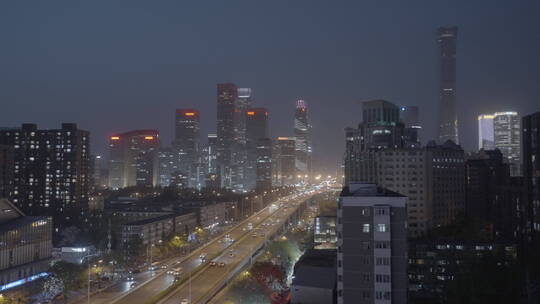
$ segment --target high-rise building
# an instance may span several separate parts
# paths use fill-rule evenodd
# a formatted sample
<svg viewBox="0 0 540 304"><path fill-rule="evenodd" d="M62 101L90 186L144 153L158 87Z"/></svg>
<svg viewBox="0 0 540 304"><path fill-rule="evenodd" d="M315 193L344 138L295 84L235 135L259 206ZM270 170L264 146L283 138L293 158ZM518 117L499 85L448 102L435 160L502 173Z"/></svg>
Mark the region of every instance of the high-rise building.
<svg viewBox="0 0 540 304"><path fill-rule="evenodd" d="M384 99L362 102L362 111L363 121L359 125L357 129L351 128L346 129L345 175L345 182L355 181L368 182L376 182L377 167L375 161L375 155L377 150L391 148L400 148L404 146L403 139L404 125L400 122L399 117L400 108Z"/></svg>
<svg viewBox="0 0 540 304"><path fill-rule="evenodd" d="M491 150L495 149L494 128L494 122L493 124L494 114L482 114L478 116L478 149Z"/></svg>
<svg viewBox="0 0 540 304"><path fill-rule="evenodd" d="M421 127L419 119L419 110L417 106L402 106L400 109L400 120L404 125L404 131L403 135L404 141L404 146L413 148L416 147L420 147L421 143L419 133L422 127Z"/></svg>
<svg viewBox="0 0 540 304"><path fill-rule="evenodd" d="M8 145L0 145L0 198L10 198L13 193L13 184L14 164L14 160L13 147Z"/></svg>
<svg viewBox="0 0 540 304"><path fill-rule="evenodd" d="M158 151L158 185L162 187L166 187L171 185L172 179L175 174L179 169L178 163L179 161L177 150L173 148L159 148Z"/></svg>
<svg viewBox="0 0 540 304"><path fill-rule="evenodd" d="M376 186L376 184L350 183L341 193L337 211L338 251L337 284L338 304L360 303L407 303L407 287L408 283L407 272L407 197L403 195Z"/></svg>
<svg viewBox="0 0 540 304"><path fill-rule="evenodd" d="M236 117L235 118L235 141L241 144L246 144L246 113L249 108L251 108L252 102L252 88L238 88L237 93L237 105L235 113Z"/></svg>
<svg viewBox="0 0 540 304"><path fill-rule="evenodd" d="M21 128L0 130L0 144L12 147L14 159L13 184L13 192L11 196L13 203L26 213L32 215L52 215L56 218L54 223L56 227L62 226L70 217L69 211L79 212L79 209L87 209L90 181L90 174L89 167L90 163L89 132L78 129L75 124L63 123L61 129L38 129L35 124L23 124Z"/></svg>
<svg viewBox="0 0 540 304"><path fill-rule="evenodd" d="M407 196L409 200L407 208L408 214L408 231L410 237L418 237L424 235L430 228L451 223L458 213L464 211L465 203L465 178L464 151L449 140L443 145L436 145L432 141L428 146L421 148L383 149L373 153L376 165L375 170L378 184L383 187Z"/></svg>
<svg viewBox="0 0 540 304"><path fill-rule="evenodd" d="M272 149L273 147L271 138L261 138L257 140L256 153L256 186L255 188L259 191L268 191L272 189Z"/></svg>
<svg viewBox="0 0 540 304"><path fill-rule="evenodd" d="M216 174L218 170L217 169L217 154L218 146L217 135L215 134L208 134L207 139L207 155L208 159L207 162L208 166L208 170L207 168L208 173L212 173Z"/></svg>
<svg viewBox="0 0 540 304"><path fill-rule="evenodd" d="M235 120L237 108L238 89L236 85L232 83L222 83L217 85L217 136L218 144L217 157L218 175L220 178L222 187L229 188L231 187L231 175L232 151L236 139L235 128Z"/></svg>
<svg viewBox="0 0 540 304"><path fill-rule="evenodd" d="M159 133L157 130L137 130L113 135L109 139L109 150L110 154L109 161L109 187L115 189L131 186L143 186L152 187L158 185L158 150L160 146Z"/></svg>
<svg viewBox="0 0 540 304"><path fill-rule="evenodd" d="M297 174L304 177L311 175L312 155L311 126L309 120L308 109L306 101L302 100L298 100L296 103L296 110L294 116L294 122L295 150L296 158L295 163Z"/></svg>
<svg viewBox="0 0 540 304"><path fill-rule="evenodd" d="M494 139L495 147L500 150L510 166L510 172L512 176L521 176L521 120L517 112L498 112L494 114L493 122L494 130Z"/></svg>
<svg viewBox="0 0 540 304"><path fill-rule="evenodd" d="M277 137L277 149L278 155L273 159L276 159L276 165L275 163L277 174L277 185L282 186L293 186L296 182L295 159L295 137Z"/></svg>
<svg viewBox="0 0 540 304"><path fill-rule="evenodd" d="M523 117L522 121L523 141L523 172L525 196L524 207L524 217L525 227L522 228L522 233L529 236L531 240L538 240L537 234L540 230L540 142L540 112L537 112Z"/></svg>
<svg viewBox="0 0 540 304"><path fill-rule="evenodd" d="M93 155L92 154L90 163L91 185L93 187L99 189L105 188L107 185L103 183L102 160L103 160L101 155Z"/></svg>
<svg viewBox="0 0 540 304"><path fill-rule="evenodd" d="M199 153L200 143L200 114L198 110L194 109L177 109L175 117L175 137L172 144L178 155L178 168L189 177L189 187L196 187L198 179L198 170L200 163L200 157Z"/></svg>
<svg viewBox="0 0 540 304"><path fill-rule="evenodd" d="M457 144L459 143L458 130L458 120L456 110L456 46L458 29L455 27L439 27L437 34L437 38L439 46L440 56L440 85L439 124L439 130L438 137L440 144L450 140Z"/></svg>
<svg viewBox="0 0 540 304"><path fill-rule="evenodd" d="M259 151L259 140L268 138L268 111L264 108L249 108L246 112L246 148L247 156L245 168L245 181L244 188L247 190L252 190L256 188L258 179L257 174L258 161L260 152L267 153L266 149L267 142L263 142L262 146L266 148L262 151Z"/></svg>

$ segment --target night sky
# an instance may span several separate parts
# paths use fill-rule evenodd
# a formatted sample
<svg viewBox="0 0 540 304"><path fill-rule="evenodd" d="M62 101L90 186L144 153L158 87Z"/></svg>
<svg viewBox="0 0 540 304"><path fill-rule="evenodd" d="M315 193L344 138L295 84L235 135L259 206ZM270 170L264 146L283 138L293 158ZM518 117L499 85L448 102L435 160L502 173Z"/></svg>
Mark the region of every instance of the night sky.
<svg viewBox="0 0 540 304"><path fill-rule="evenodd" d="M202 133L215 132L216 110L216 82L233 82L240 86L253 88L255 105L269 107L272 136L292 136L294 101L302 97L309 103L313 128L315 157L325 168L335 169L344 149L344 127L356 125L361 119L359 101L382 98L401 105L419 105L424 128L423 139L434 138L436 131L438 88L436 27L456 24L459 28L457 68L457 98L461 140L465 149L476 149L477 135L476 116L483 112L515 110L524 115L540 110L540 1L410 1L296 1L177 1L71 1L0 1L0 126L13 127L25 122L34 122L44 128L56 128L63 122L74 122L91 132L93 153L106 154L106 137L112 133L144 128L156 128L161 132L163 144L168 145L172 139L175 108L194 107L201 110Z"/></svg>

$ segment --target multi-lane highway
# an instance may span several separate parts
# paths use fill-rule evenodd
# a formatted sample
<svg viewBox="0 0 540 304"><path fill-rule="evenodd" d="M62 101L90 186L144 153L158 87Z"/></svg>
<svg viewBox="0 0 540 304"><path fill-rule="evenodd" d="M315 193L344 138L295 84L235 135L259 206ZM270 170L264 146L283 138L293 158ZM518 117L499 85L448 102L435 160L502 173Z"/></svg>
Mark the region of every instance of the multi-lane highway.
<svg viewBox="0 0 540 304"><path fill-rule="evenodd" d="M204 266L198 273L160 302L160 304L197 303L204 303L210 299L224 284L233 278L235 274L239 271L264 244L267 240L276 234L302 203L316 192L306 191L306 193L298 196L286 198L278 201L266 208L264 212L258 216L261 220L250 230L247 223L241 226L242 231L248 231L241 238L237 239L230 247Z"/></svg>
<svg viewBox="0 0 540 304"><path fill-rule="evenodd" d="M142 304L147 303L149 299L170 287L174 282L174 275L166 273L173 268L182 268L180 278L185 277L192 273L197 273L192 277L191 284L185 283L173 293L181 296L184 289L188 292L185 299L189 299L189 285L191 285L192 293L192 299L196 299L193 295L202 295L215 285L215 282L205 282L204 278L208 276L207 273L226 273L232 270L233 266L249 252L266 241L270 234L263 235L264 230L272 231L280 227L279 222L287 219L300 203L304 201L314 193L307 191L303 193L287 196L268 206L206 245L196 250L191 254L184 258L171 259L165 264L168 268L140 274L135 277L135 282L127 281L91 297L91 303L98 304L113 303ZM200 258L200 254L206 254L208 258L204 262ZM211 262L216 256L218 265L210 266ZM219 262L226 263L220 267ZM229 252L232 247L233 252ZM180 303L177 299L175 303Z"/></svg>

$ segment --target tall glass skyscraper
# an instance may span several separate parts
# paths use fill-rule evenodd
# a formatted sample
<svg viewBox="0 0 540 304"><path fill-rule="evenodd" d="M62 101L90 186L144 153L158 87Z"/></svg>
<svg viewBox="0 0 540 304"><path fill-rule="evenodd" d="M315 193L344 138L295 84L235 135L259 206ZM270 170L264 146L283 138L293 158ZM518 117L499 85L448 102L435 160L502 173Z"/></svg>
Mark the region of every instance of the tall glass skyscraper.
<svg viewBox="0 0 540 304"><path fill-rule="evenodd" d="M458 120L456 110L456 53L457 27L440 27L438 30L438 41L440 53L440 93L439 116L439 129L438 136L439 142L443 143L450 139L457 144L459 143L458 132Z"/></svg>
<svg viewBox="0 0 540 304"><path fill-rule="evenodd" d="M231 186L231 170L232 150L235 140L235 120L237 107L238 89L236 85L232 83L222 83L217 85L217 139L218 143L217 148L217 157L218 175L221 181L221 186L228 188Z"/></svg>
<svg viewBox="0 0 540 304"><path fill-rule="evenodd" d="M499 149L510 166L511 176L521 176L521 121L517 112L498 112L494 114L493 122L494 128L494 137L495 147Z"/></svg>
<svg viewBox="0 0 540 304"><path fill-rule="evenodd" d="M296 158L295 163L297 174L305 178L305 175L310 175L311 171L312 144L311 141L311 125L309 124L307 103L303 100L298 100L296 104L296 109L294 117L295 150Z"/></svg>
<svg viewBox="0 0 540 304"><path fill-rule="evenodd" d="M482 114L478 116L478 149L491 150L495 149L494 136L494 127L493 123L494 115L492 114Z"/></svg>

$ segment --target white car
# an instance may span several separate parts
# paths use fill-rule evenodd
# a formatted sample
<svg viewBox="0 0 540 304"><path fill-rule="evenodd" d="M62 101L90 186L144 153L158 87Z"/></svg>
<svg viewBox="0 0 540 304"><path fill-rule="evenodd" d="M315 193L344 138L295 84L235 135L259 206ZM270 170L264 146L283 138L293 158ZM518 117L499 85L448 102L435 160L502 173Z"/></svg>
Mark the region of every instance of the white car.
<svg viewBox="0 0 540 304"><path fill-rule="evenodd" d="M185 299L181 300L180 304L189 304L189 300L188 299Z"/></svg>

